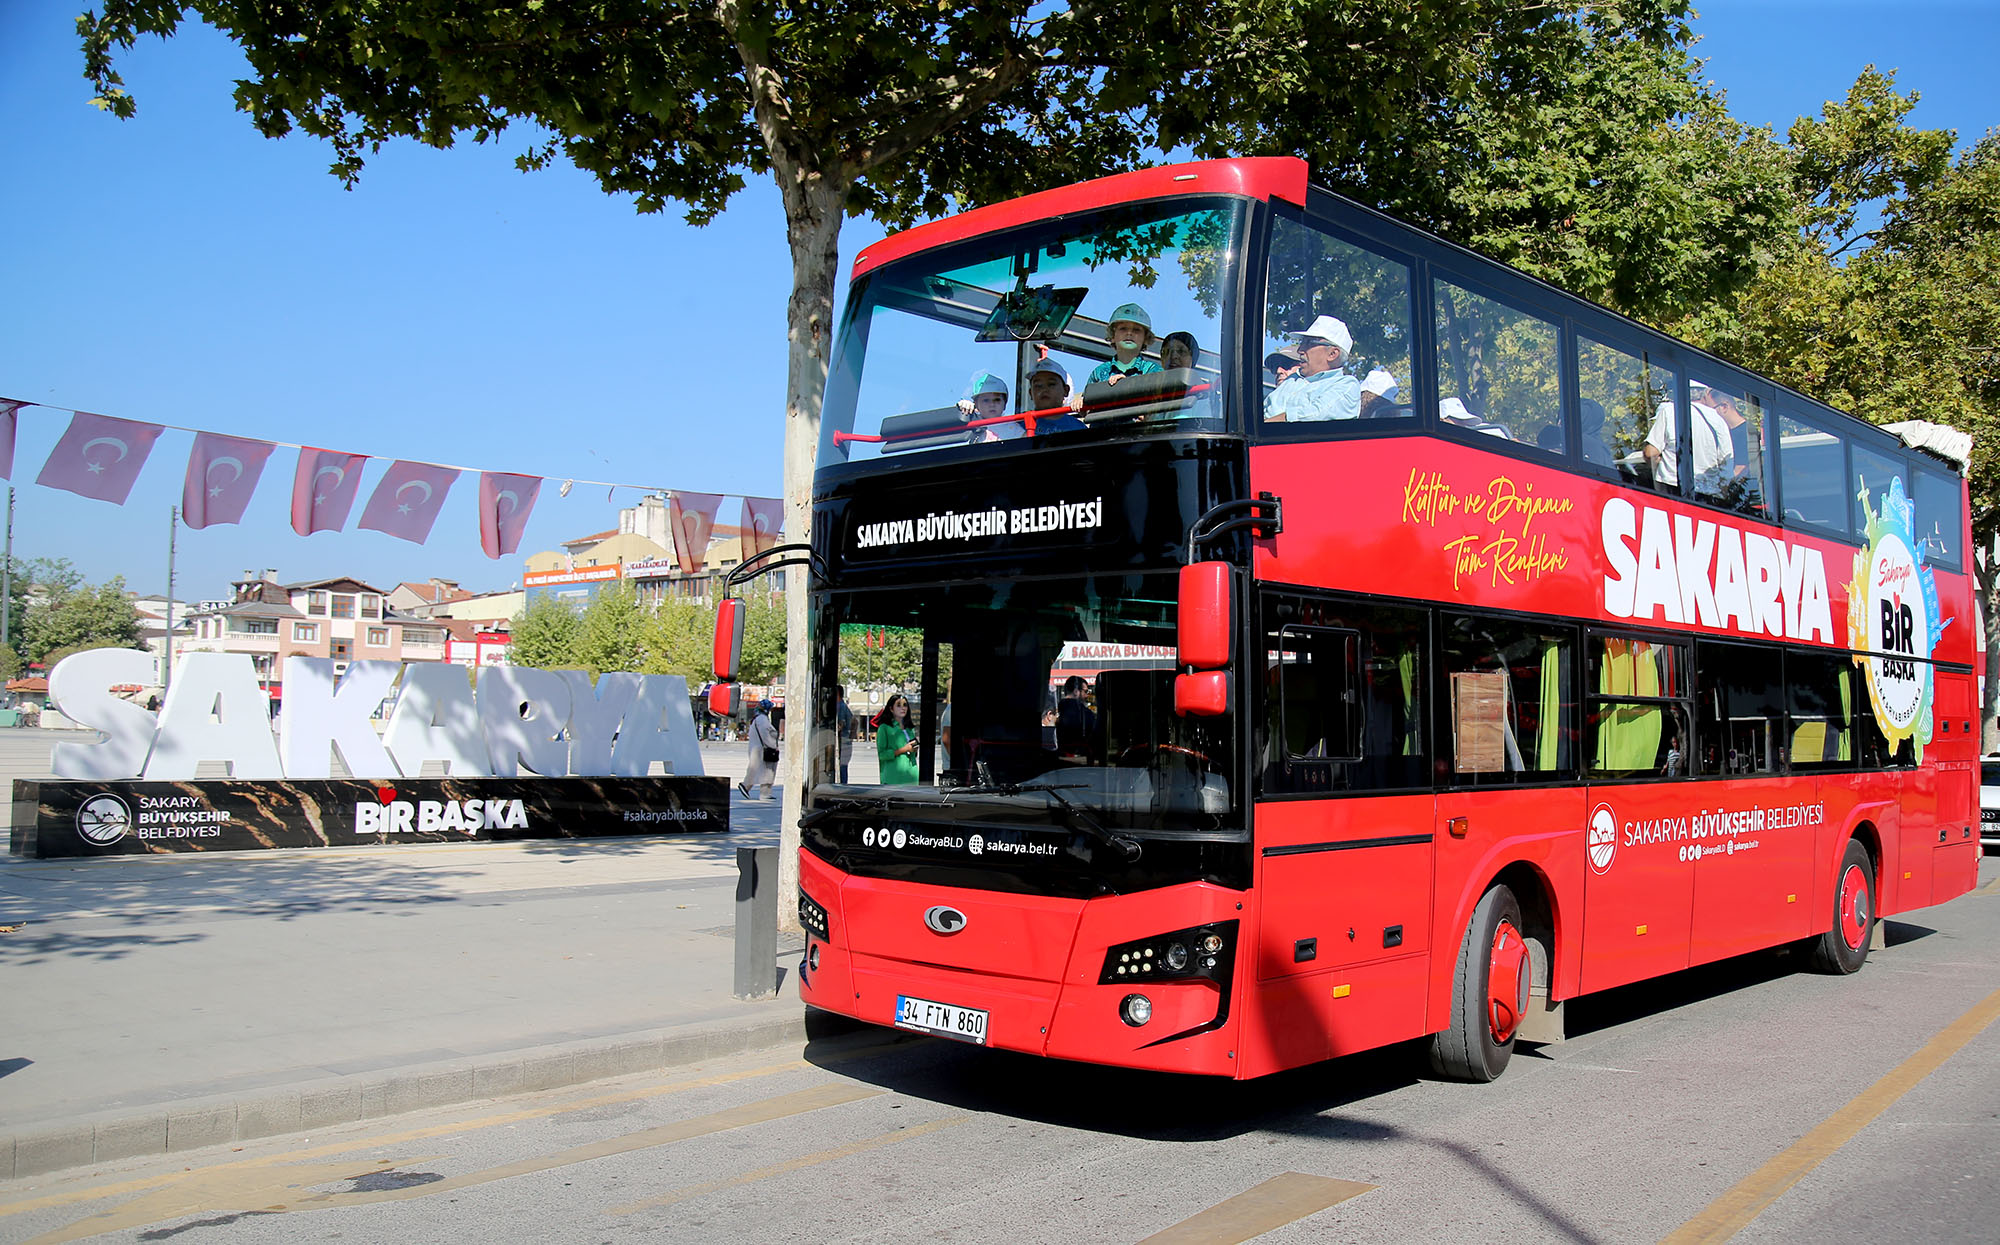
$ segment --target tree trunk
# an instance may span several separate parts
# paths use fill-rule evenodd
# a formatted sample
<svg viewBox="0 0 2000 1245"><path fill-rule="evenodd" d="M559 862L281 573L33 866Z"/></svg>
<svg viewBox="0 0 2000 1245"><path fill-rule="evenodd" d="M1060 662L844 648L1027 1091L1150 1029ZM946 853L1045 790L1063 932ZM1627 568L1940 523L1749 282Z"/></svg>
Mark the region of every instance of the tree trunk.
<svg viewBox="0 0 2000 1245"><path fill-rule="evenodd" d="M781 156L775 156L773 171L783 195L795 279L788 307L788 363L784 454L785 542L810 544L811 488L820 427L821 406L835 324L833 300L846 186L794 168ZM781 767L782 798L778 908L780 930L797 932L799 821L803 793L812 770L807 748L815 738L816 707L811 693L811 648L808 635L809 574L803 567L786 570L786 734Z"/></svg>

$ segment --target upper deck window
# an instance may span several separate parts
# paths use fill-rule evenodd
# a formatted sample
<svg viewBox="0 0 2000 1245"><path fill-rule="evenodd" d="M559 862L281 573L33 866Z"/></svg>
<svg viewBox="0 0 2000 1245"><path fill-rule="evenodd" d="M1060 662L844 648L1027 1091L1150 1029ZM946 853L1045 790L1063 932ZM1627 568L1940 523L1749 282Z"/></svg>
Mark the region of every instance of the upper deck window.
<svg viewBox="0 0 2000 1245"><path fill-rule="evenodd" d="M1579 455L1585 463L1614 468L1625 481L1655 487L1654 460L1643 451L1662 409L1671 410L1671 400L1677 386L1675 373L1644 353L1625 350L1580 336L1577 343L1580 423Z"/></svg>
<svg viewBox="0 0 2000 1245"><path fill-rule="evenodd" d="M1440 425L1535 446L1559 455L1566 450L1560 403L1561 330L1554 323L1441 279L1434 281Z"/></svg>
<svg viewBox="0 0 2000 1245"><path fill-rule="evenodd" d="M1223 426L1228 397L1222 368L1245 209L1235 202L1179 200L1104 209L917 255L869 274L854 285L830 372L822 416L822 464L978 444L991 454L1030 437L1105 436L1137 428Z"/></svg>
<svg viewBox="0 0 2000 1245"><path fill-rule="evenodd" d="M1340 236L1279 216L1272 237L1264 329L1261 418L1267 434L1297 424L1320 425L1310 434L1325 435L1357 427L1346 420L1412 419L1412 357L1413 319L1410 269L1406 261L1385 256Z"/></svg>

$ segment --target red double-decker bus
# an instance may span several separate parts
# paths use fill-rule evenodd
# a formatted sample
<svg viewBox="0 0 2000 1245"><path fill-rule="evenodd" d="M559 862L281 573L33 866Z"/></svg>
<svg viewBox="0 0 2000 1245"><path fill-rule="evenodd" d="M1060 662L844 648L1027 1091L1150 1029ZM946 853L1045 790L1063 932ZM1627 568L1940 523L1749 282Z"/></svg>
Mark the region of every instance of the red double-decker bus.
<svg viewBox="0 0 2000 1245"><path fill-rule="evenodd" d="M889 238L858 258L829 381L813 503L812 692L792 702L811 727L798 900L810 943L799 986L808 1004L874 1022L1053 1057L1244 1078L1426 1035L1441 1074L1490 1080L1520 1040L1551 1040L1564 999L1762 948L1794 943L1830 972L1861 967L1877 916L1940 903L1971 889L1978 866L1976 648L1964 478L1948 461L1698 350L1308 184L1301 161L1254 158L1138 171L977 210ZM854 718L874 722L843 763L837 687Z"/></svg>

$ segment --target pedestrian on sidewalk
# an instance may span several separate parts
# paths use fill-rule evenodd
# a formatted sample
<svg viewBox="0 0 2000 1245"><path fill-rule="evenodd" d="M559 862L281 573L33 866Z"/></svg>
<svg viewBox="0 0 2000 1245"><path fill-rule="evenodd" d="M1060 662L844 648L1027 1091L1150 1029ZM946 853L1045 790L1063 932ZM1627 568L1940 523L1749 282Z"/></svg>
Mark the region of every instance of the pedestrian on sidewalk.
<svg viewBox="0 0 2000 1245"><path fill-rule="evenodd" d="M890 696L881 713L875 720L877 731L876 739L881 783L891 785L916 783L919 777L917 760L915 755L918 745L909 715L907 698L900 692Z"/></svg>
<svg viewBox="0 0 2000 1245"><path fill-rule="evenodd" d="M751 795L750 788L760 785L764 788L762 799L770 799L780 755L778 734L771 717L773 702L768 699L758 701L758 710L747 731L749 765L745 779L736 786L745 799L760 798Z"/></svg>
<svg viewBox="0 0 2000 1245"><path fill-rule="evenodd" d="M848 705L844 685L836 685L836 732L838 767L838 781L842 784L848 784L851 758L854 748L856 729L855 716Z"/></svg>

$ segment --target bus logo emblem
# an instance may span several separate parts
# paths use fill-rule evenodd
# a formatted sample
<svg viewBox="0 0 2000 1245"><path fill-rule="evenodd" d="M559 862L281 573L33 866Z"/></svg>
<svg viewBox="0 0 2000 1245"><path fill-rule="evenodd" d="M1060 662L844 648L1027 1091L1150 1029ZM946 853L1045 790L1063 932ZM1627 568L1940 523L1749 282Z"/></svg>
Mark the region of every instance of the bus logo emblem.
<svg viewBox="0 0 2000 1245"><path fill-rule="evenodd" d="M938 905L928 908L924 915L924 922L933 932L947 936L954 934L964 929L967 923L967 918L961 911L948 906Z"/></svg>
<svg viewBox="0 0 2000 1245"><path fill-rule="evenodd" d="M1617 846L1617 826L1615 813L1608 804L1600 804L1592 811L1587 834L1587 851L1592 871L1601 875L1607 872L1615 857Z"/></svg>

